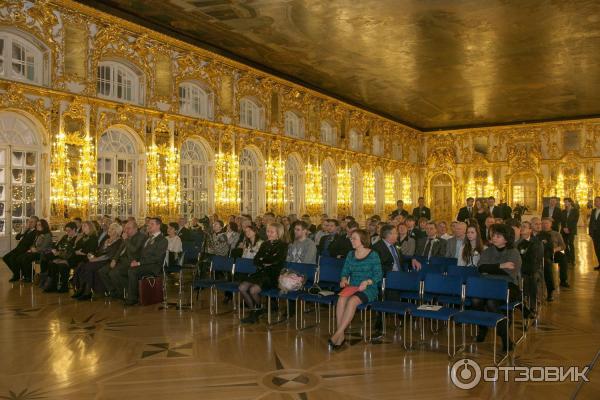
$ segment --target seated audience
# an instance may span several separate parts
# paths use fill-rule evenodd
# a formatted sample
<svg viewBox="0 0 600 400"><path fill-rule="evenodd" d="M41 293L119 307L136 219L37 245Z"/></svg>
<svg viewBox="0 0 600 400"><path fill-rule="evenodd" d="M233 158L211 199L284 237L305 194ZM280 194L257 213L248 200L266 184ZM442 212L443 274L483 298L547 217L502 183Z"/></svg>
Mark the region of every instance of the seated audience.
<svg viewBox="0 0 600 400"><path fill-rule="evenodd" d="M176 265L183 250L183 246L181 236L177 233L181 231L179 224L175 222L168 223L167 234L166 238L168 242L168 262L169 266Z"/></svg>
<svg viewBox="0 0 600 400"><path fill-rule="evenodd" d="M31 274L32 270L32 262L41 260L41 255L51 249L52 245L52 236L48 223L45 219L41 219L36 222L36 236L34 241L26 251L14 258L13 266L11 268L13 275L12 281L16 281L15 277L23 276L23 281L27 282L31 282L32 278Z"/></svg>
<svg viewBox="0 0 600 400"><path fill-rule="evenodd" d="M446 241L453 237L448 231L447 223L444 221L440 221L437 225L438 236L442 239L446 240Z"/></svg>
<svg viewBox="0 0 600 400"><path fill-rule="evenodd" d="M342 235L339 232L339 222L334 219L329 219L323 224L326 231L326 234L322 236L318 244L318 251L319 255L324 256L330 256L330 246L335 240L338 235Z"/></svg>
<svg viewBox="0 0 600 400"><path fill-rule="evenodd" d="M97 274L99 270L110 262L119 249L122 241L121 237L123 228L120 224L112 223L108 229L108 237L103 242L102 246L97 249L94 253L88 253L87 257L89 261L80 265L77 269L76 274L79 280L75 283L76 291L72 297L79 300L88 300L92 298L92 292L100 293L104 294L105 288L101 279Z"/></svg>
<svg viewBox="0 0 600 400"><path fill-rule="evenodd" d="M415 255L422 256L427 258L436 257L444 257L446 253L446 241L438 237L436 225L434 221L431 221L426 224L426 230L427 236L417 240L416 246L416 250Z"/></svg>
<svg viewBox="0 0 600 400"><path fill-rule="evenodd" d="M40 218L33 216L28 219L26 224L21 232L17 234L15 238L19 241L16 247L3 256L3 259L6 264L13 273L13 274L9 282L14 282L20 279L20 275L15 273L16 269L16 261L18 257L26 253L34 244L37 234L36 225Z"/></svg>
<svg viewBox="0 0 600 400"><path fill-rule="evenodd" d="M261 246L258 252L254 258L254 263L257 269L257 271L249 276L247 281L242 282L239 286L240 293L243 297L246 304L251 310L250 315L246 318L242 319L242 323L256 323L262 311L260 307L261 302L260 297L261 291L270 289L277 288L279 275L285 264L288 245L281 239L284 235L284 228L282 224L278 223L272 223L267 226L267 240Z"/></svg>
<svg viewBox="0 0 600 400"><path fill-rule="evenodd" d="M467 266L469 267L478 266L481 255L486 246L484 245L480 234L478 225L470 225L466 231L466 239L462 248L458 254L457 261L457 266Z"/></svg>
<svg viewBox="0 0 600 400"><path fill-rule="evenodd" d="M160 218L156 217L150 219L147 225L148 238L146 240L142 249L140 258L131 262L128 274L128 291L126 305L134 305L138 303L138 281L144 277L151 276L160 276L165 258L166 252L168 248L168 241L162 234L160 229L162 222Z"/></svg>
<svg viewBox="0 0 600 400"><path fill-rule="evenodd" d="M403 256L410 257L414 256L415 252L416 244L415 239L409 236L408 229L405 223L401 223L397 225L398 235L398 242L397 242Z"/></svg>
<svg viewBox="0 0 600 400"><path fill-rule="evenodd" d="M379 256L383 273L386 274L391 271L399 271L403 270L402 265L402 255L401 250L397 247L398 235L397 229L392 225L385 224L381 229L381 239L370 247L377 252Z"/></svg>
<svg viewBox="0 0 600 400"><path fill-rule="evenodd" d="M314 242L309 237L308 239L309 229L308 224L304 221L298 221L295 223L294 234L295 240L288 247L286 261L290 262L312 264L316 264L317 258L317 248Z"/></svg>
<svg viewBox="0 0 600 400"><path fill-rule="evenodd" d="M467 227L464 222L459 222L455 224L454 231L454 236L452 236L447 240L446 247L446 252L445 257L458 259L462 252L466 239L466 233Z"/></svg>
<svg viewBox="0 0 600 400"><path fill-rule="evenodd" d="M106 289L108 295L114 298L124 299L125 295L125 291L128 286L128 274L132 262L140 259L142 249L147 238L142 232L138 230L138 225L133 221L128 221L125 226L123 234L123 240L120 247L108 265L104 266L99 270L99 274Z"/></svg>
<svg viewBox="0 0 600 400"><path fill-rule="evenodd" d="M360 304L364 304L376 300L378 295L383 276L380 258L377 252L369 248L370 245L368 233L364 230L356 229L351 235L351 241L353 250L347 255L341 274L340 287L343 289L351 287L357 288L357 291L348 296L340 296L336 305L337 331L330 337L329 342L330 346L334 349L341 347L345 341L345 332L353 318L357 308Z"/></svg>
<svg viewBox="0 0 600 400"><path fill-rule="evenodd" d="M254 259L263 242L258 235L258 231L257 227L253 225L245 226L244 233L244 240L240 243L239 248L241 251L241 258Z"/></svg>
<svg viewBox="0 0 600 400"><path fill-rule="evenodd" d="M213 222L211 235L208 237L207 252L210 255L224 256L228 256L230 250L229 241L227 235L224 231L224 226L223 221L217 220Z"/></svg>
<svg viewBox="0 0 600 400"><path fill-rule="evenodd" d="M358 223L353 220L349 220L346 224L346 230L345 234L336 235L334 240L329 247L329 256L337 258L342 258L346 257L348 253L352 250L351 236L354 231L358 229Z"/></svg>

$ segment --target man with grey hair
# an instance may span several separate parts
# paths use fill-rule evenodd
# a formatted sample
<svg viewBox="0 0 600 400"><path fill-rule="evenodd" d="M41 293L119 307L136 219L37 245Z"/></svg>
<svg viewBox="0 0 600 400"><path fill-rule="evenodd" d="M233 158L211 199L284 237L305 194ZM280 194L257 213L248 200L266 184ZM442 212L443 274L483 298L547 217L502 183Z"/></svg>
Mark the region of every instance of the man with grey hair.
<svg viewBox="0 0 600 400"><path fill-rule="evenodd" d="M467 227L466 223L462 222L456 222L454 229L454 236L447 240L445 257L452 258L458 258L462 251L465 241Z"/></svg>
<svg viewBox="0 0 600 400"><path fill-rule="evenodd" d="M398 239L398 233L396 227L390 224L386 224L381 227L380 235L381 239L372 245L372 249L378 253L384 274L393 271L400 271L402 268L402 255L398 247L395 246Z"/></svg>

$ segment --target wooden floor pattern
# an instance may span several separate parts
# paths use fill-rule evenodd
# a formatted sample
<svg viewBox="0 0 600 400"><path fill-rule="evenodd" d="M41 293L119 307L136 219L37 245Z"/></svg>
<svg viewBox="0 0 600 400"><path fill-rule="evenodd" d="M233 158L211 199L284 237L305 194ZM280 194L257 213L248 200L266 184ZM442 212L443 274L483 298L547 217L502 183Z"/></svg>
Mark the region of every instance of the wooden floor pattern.
<svg viewBox="0 0 600 400"><path fill-rule="evenodd" d="M577 393L577 399L600 399L600 366L596 365L589 375L590 381L581 385L571 382L556 383L484 382L469 390L458 389L451 381L450 374L454 361L467 357L490 366L492 349L489 343L469 346L466 352L449 361L446 352L446 335L430 336L413 351L405 351L401 345L401 329L394 333L391 326L386 338L379 343L364 344L357 339L341 351L329 352L327 348L327 325L297 333L292 324L281 324L270 330L263 325L241 326L233 314L210 318L206 308L192 311L162 310L157 306L124 308L120 302L99 301L78 303L65 294L45 294L29 284L9 284L7 269L2 265L0 276L0 399L79 399L266 399L345 399L437 399L488 398L567 399ZM506 365L533 366L583 366L591 363L600 348L600 273L592 269L596 265L589 239L581 235L577 243L580 256L574 269L569 272L572 288L557 293L555 302L544 306L539 324L529 330L526 340L520 344Z"/></svg>

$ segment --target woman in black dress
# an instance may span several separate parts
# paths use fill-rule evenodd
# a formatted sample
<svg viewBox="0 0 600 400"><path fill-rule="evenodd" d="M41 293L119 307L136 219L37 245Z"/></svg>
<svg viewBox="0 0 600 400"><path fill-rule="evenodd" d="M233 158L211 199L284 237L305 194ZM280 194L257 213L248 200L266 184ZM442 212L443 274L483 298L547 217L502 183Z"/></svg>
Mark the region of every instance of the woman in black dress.
<svg viewBox="0 0 600 400"><path fill-rule="evenodd" d="M120 247L122 242L121 236L123 228L119 223L112 223L108 229L108 237L97 251L88 254L88 262L80 264L76 272L79 285L76 292L72 297L81 300L90 300L92 297L92 291L99 293L104 293L105 289L99 276L96 275L99 269L108 264L113 258Z"/></svg>
<svg viewBox="0 0 600 400"><path fill-rule="evenodd" d="M267 226L267 239L261 246L254 258L254 263L257 269L255 273L250 275L247 281L242 282L239 287L240 292L249 308L251 309L250 316L242 320L243 323L256 323L262 311L259 307L261 303L260 298L261 291L278 287L278 279L281 271L285 264L288 244L282 240L284 233L284 228L282 224L278 223L272 223Z"/></svg>
<svg viewBox="0 0 600 400"><path fill-rule="evenodd" d="M482 234L486 231L486 227L485 223L487 218L490 214L489 215L489 210L484 206L480 200L476 200L475 204L475 208L476 212L474 217L477 221L479 225L479 229Z"/></svg>

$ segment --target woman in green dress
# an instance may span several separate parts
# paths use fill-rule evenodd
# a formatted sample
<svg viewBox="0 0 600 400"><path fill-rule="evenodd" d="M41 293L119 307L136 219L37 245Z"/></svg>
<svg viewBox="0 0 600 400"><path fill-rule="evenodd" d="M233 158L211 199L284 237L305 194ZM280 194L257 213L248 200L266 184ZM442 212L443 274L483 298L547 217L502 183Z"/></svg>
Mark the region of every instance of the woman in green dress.
<svg viewBox="0 0 600 400"><path fill-rule="evenodd" d="M356 287L359 289L350 296L340 296L336 307L337 329L329 341L330 346L336 349L343 345L345 341L345 331L351 322L359 305L377 300L377 297L383 276L380 258L377 253L369 248L370 244L369 234L364 230L356 230L351 236L351 242L354 250L350 251L346 257L344 266L341 273L340 287L343 289L347 287Z"/></svg>

